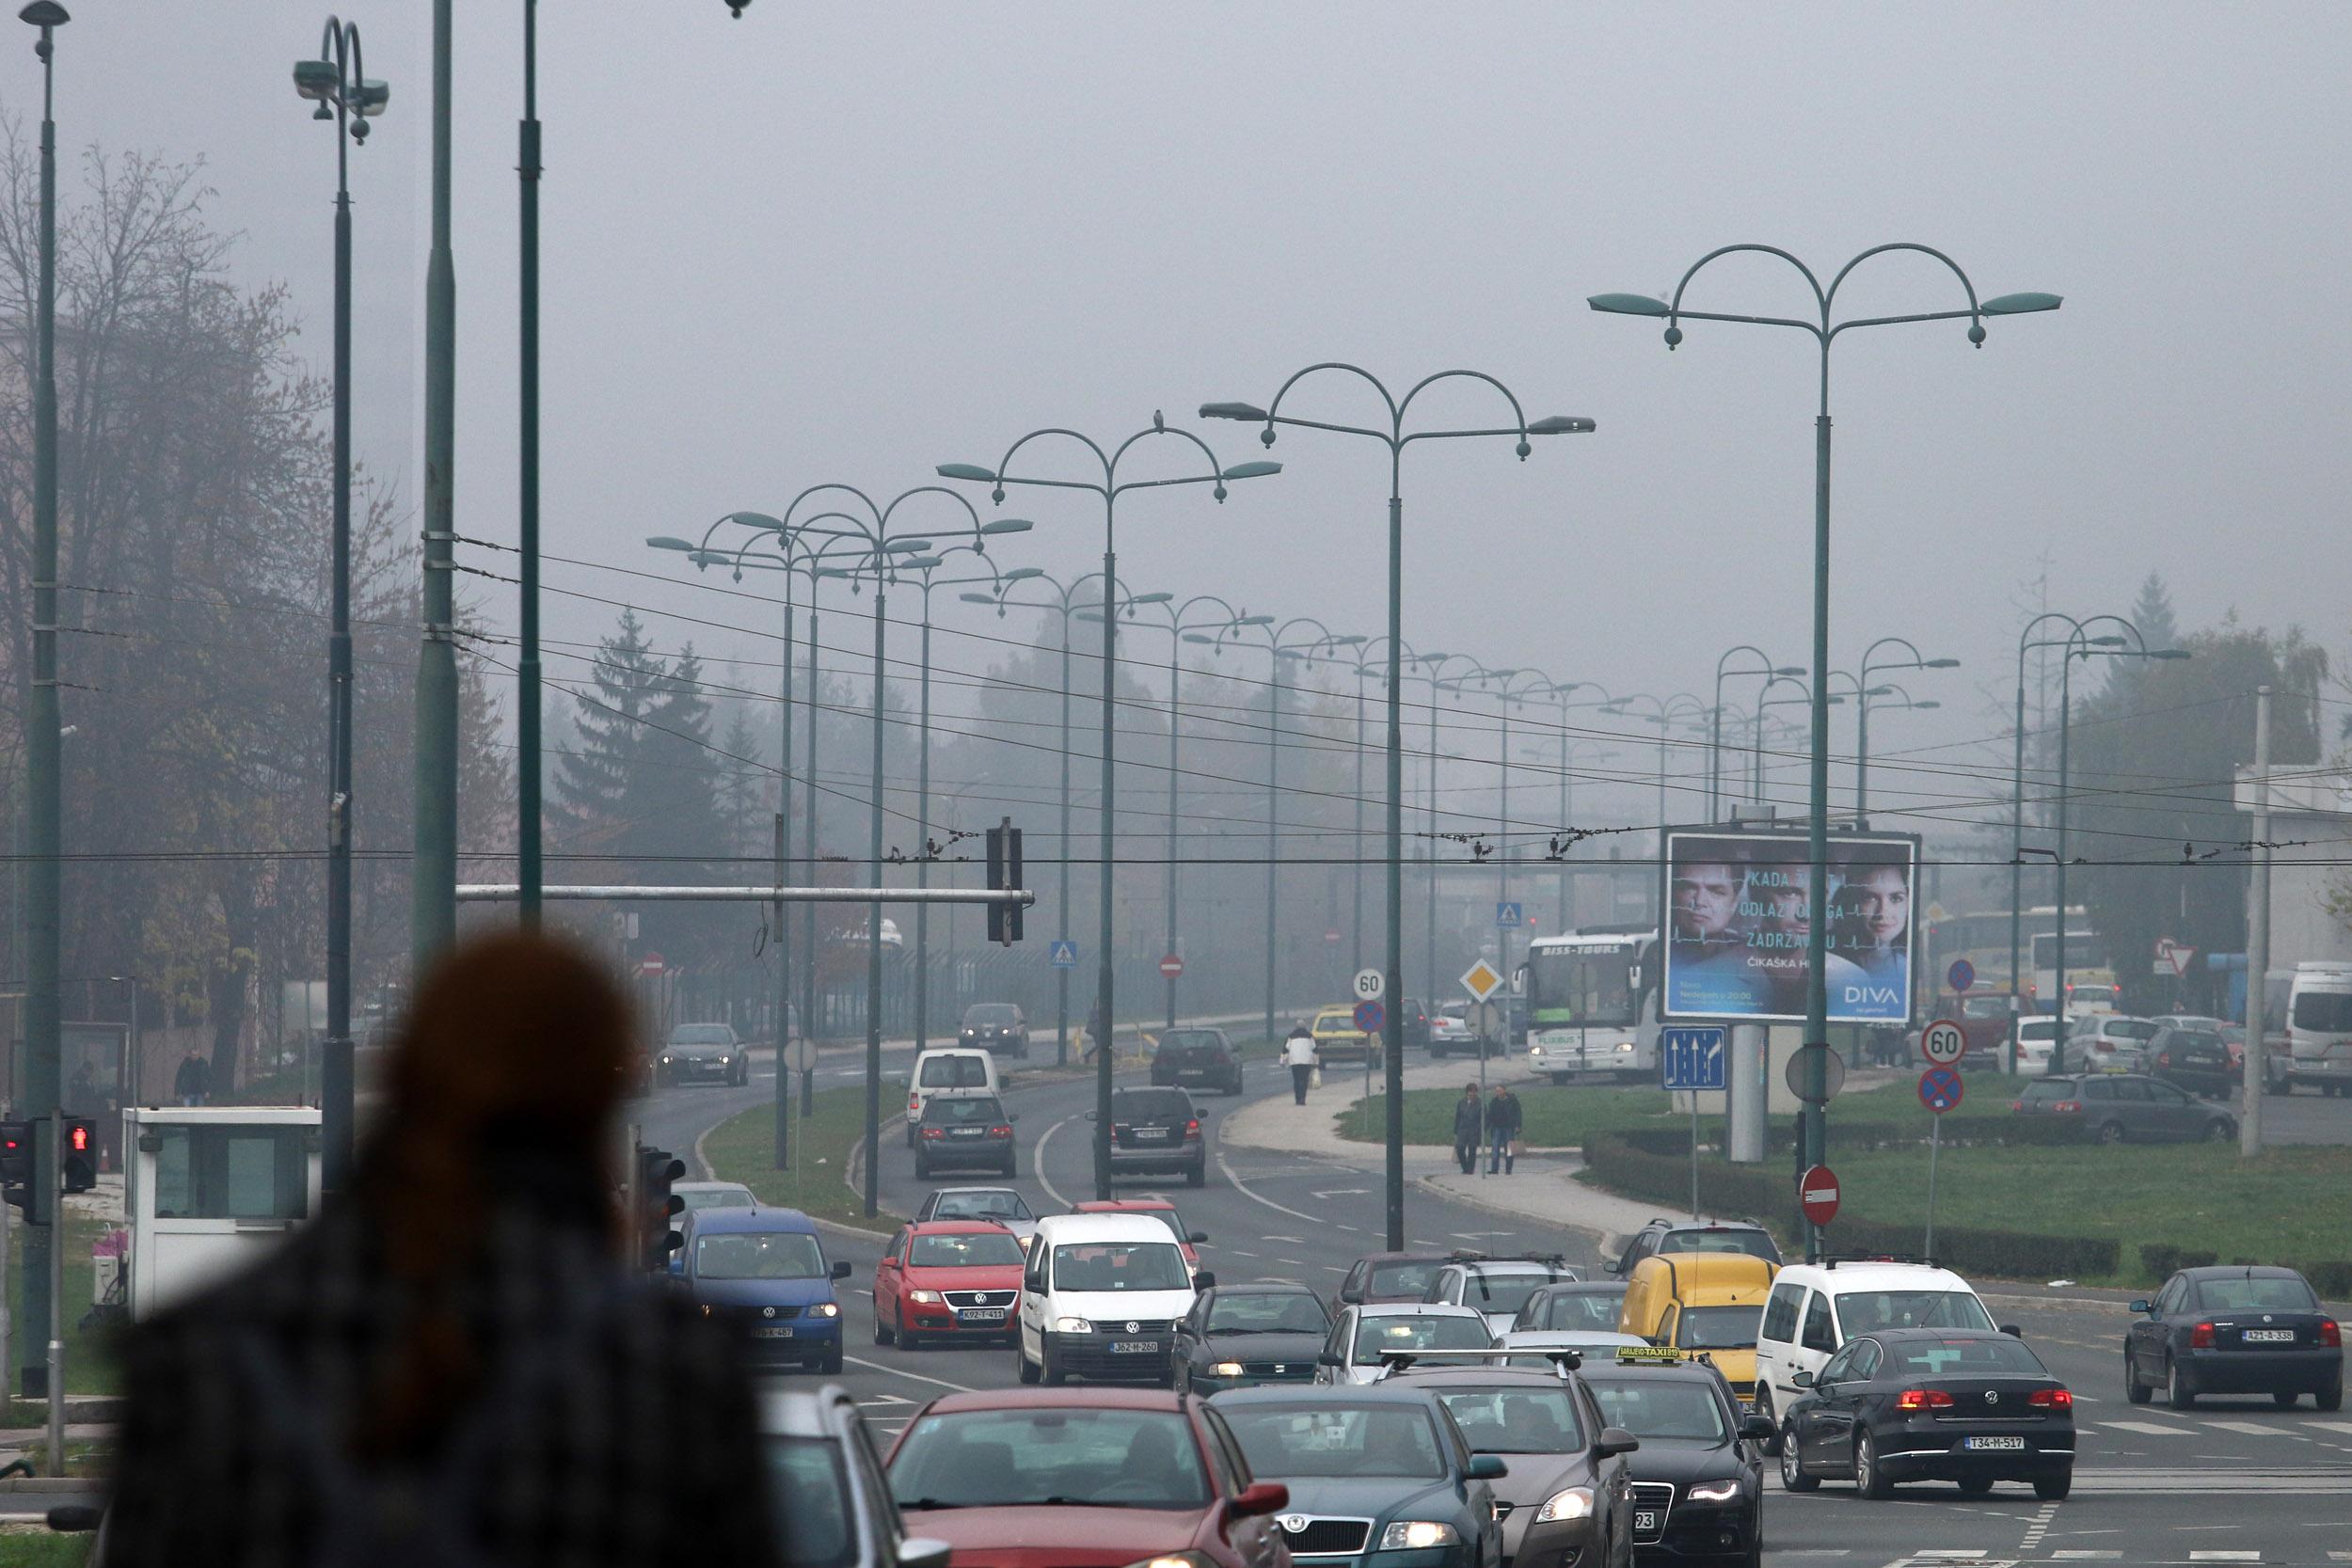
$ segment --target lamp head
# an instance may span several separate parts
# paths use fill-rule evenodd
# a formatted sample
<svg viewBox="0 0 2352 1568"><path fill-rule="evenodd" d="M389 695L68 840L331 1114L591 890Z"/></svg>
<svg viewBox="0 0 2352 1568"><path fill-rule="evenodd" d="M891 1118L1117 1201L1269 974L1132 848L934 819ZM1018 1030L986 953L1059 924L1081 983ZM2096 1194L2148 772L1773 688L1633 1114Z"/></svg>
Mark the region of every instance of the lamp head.
<svg viewBox="0 0 2352 1568"><path fill-rule="evenodd" d="M2194 657L2190 650L2175 648L2169 648L2151 651L2147 657L2154 659L2174 660L2185 660Z"/></svg>
<svg viewBox="0 0 2352 1568"><path fill-rule="evenodd" d="M1043 569L1032 566L1007 569L1003 576L1003 580L1008 583L1025 580L1044 576Z"/></svg>
<svg viewBox="0 0 2352 1568"><path fill-rule="evenodd" d="M1211 636L1195 632L1183 633L1183 641L1189 643L1203 644L1216 644L1219 640Z"/></svg>
<svg viewBox="0 0 2352 1568"><path fill-rule="evenodd" d="M2127 639L2120 635L2111 634L2085 640L2086 645L2099 647L2120 647L2127 645Z"/></svg>
<svg viewBox="0 0 2352 1568"><path fill-rule="evenodd" d="M932 547L930 539L898 538L884 541L882 547L884 554L911 554L928 551Z"/></svg>
<svg viewBox="0 0 2352 1568"><path fill-rule="evenodd" d="M1915 701L1911 705L1915 708L1924 709L1931 709L1939 708L1941 705L1939 700L1928 699L1929 700Z"/></svg>
<svg viewBox="0 0 2352 1568"><path fill-rule="evenodd" d="M978 532L985 536L993 536L1029 531L1035 525L1030 519L1006 518L988 521L981 524Z"/></svg>
<svg viewBox="0 0 2352 1568"><path fill-rule="evenodd" d="M1266 411L1248 403L1236 402L1207 403L1199 407L1200 418L1259 422L1267 420L1270 417Z"/></svg>
<svg viewBox="0 0 2352 1568"><path fill-rule="evenodd" d="M294 83L298 96L306 100L319 102L323 113L331 119L331 111L326 109L325 102L335 90L338 85L338 75L333 63L323 59L297 60L294 68Z"/></svg>
<svg viewBox="0 0 2352 1568"><path fill-rule="evenodd" d="M2027 292L2006 294L1983 301L1979 306L1979 314L2000 316L2058 310L2062 303L2062 296L2048 293Z"/></svg>
<svg viewBox="0 0 2352 1568"><path fill-rule="evenodd" d="M1956 658L1944 657L1926 660L1923 667L1930 669L1947 669L1960 667L1961 661Z"/></svg>
<svg viewBox="0 0 2352 1568"><path fill-rule="evenodd" d="M646 546L653 548L692 553L697 547L687 540L674 536L648 536L644 542Z"/></svg>
<svg viewBox="0 0 2352 1568"><path fill-rule="evenodd" d="M71 20L66 8L53 0L34 0L20 10L20 20L29 24L46 29L64 24Z"/></svg>
<svg viewBox="0 0 2352 1568"><path fill-rule="evenodd" d="M1330 640L1334 646L1354 646L1365 643L1369 639L1361 634L1350 634L1334 638Z"/></svg>
<svg viewBox="0 0 2352 1568"><path fill-rule="evenodd" d="M1162 591L1131 595L1127 603L1131 605L1161 604L1170 602L1173 597L1172 593Z"/></svg>
<svg viewBox="0 0 2352 1568"><path fill-rule="evenodd" d="M984 605L998 605L999 601L994 594L973 592L967 592L958 595L962 602Z"/></svg>
<svg viewBox="0 0 2352 1568"><path fill-rule="evenodd" d="M1277 462L1261 460L1238 464L1224 469L1220 476L1223 481L1235 481L1270 476L1280 472L1282 466Z"/></svg>
<svg viewBox="0 0 2352 1568"><path fill-rule="evenodd" d="M1235 618L1232 625L1236 626L1260 626L1271 625L1275 617L1269 614L1246 615Z"/></svg>
<svg viewBox="0 0 2352 1568"><path fill-rule="evenodd" d="M1597 421L1587 417L1549 416L1530 423L1526 428L1530 435L1555 435L1594 433L1597 429Z"/></svg>
<svg viewBox="0 0 2352 1568"><path fill-rule="evenodd" d="M982 483L995 483L997 477L994 471L975 465L960 463L938 464L934 471L941 477Z"/></svg>
<svg viewBox="0 0 2352 1568"><path fill-rule="evenodd" d="M1805 667L1792 666L1774 667L1770 673L1776 677L1802 677L1808 673Z"/></svg>
<svg viewBox="0 0 2352 1568"><path fill-rule="evenodd" d="M364 79L360 85L358 103L354 105L362 117L373 118L381 115L389 103L389 83L379 79Z"/></svg>
<svg viewBox="0 0 2352 1568"><path fill-rule="evenodd" d="M1628 293L1610 293L1588 296L1588 306L1597 312L1633 315L1658 318L1671 316L1672 309L1665 301L1650 296Z"/></svg>

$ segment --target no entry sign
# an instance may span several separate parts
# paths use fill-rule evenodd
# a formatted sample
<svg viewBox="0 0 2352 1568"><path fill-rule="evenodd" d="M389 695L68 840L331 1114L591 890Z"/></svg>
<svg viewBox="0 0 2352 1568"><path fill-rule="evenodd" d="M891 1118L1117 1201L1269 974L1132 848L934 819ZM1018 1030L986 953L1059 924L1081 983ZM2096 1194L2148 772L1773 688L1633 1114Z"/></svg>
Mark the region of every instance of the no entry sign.
<svg viewBox="0 0 2352 1568"><path fill-rule="evenodd" d="M1181 956L1171 953L1161 959L1159 963L1159 971L1164 977L1172 980L1181 976L1184 970L1184 963Z"/></svg>
<svg viewBox="0 0 2352 1568"><path fill-rule="evenodd" d="M1799 1187L1800 1207L1804 1218L1814 1226L1826 1226L1836 1217L1840 1206L1840 1193L1837 1180L1829 1166L1817 1164L1807 1169L1800 1179Z"/></svg>

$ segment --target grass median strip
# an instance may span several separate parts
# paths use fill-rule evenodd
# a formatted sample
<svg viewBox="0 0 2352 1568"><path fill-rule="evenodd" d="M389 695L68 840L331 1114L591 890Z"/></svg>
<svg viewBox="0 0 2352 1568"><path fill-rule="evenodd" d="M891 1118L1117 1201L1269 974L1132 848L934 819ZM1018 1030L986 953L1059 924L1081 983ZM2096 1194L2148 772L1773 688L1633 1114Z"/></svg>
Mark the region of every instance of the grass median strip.
<svg viewBox="0 0 2352 1568"><path fill-rule="evenodd" d="M773 1169L774 1108L771 1105L755 1106L723 1122L708 1134L702 1147L715 1179L743 1182L765 1203L799 1209L815 1217L858 1227L889 1230L903 1219L886 1210L868 1217L860 1196L843 1183L850 1154L864 1133L865 1090L861 1085L818 1091L805 1118L795 1114L787 1131L793 1169ZM894 1132L886 1124L882 1136L886 1144ZM893 1107L885 1096L885 1120Z"/></svg>

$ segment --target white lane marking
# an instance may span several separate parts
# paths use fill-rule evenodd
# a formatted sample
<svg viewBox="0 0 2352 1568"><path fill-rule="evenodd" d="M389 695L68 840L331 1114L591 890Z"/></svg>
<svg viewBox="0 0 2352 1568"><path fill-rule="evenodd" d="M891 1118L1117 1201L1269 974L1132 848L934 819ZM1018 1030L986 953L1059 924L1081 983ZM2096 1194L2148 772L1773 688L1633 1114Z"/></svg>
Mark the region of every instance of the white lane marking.
<svg viewBox="0 0 2352 1568"><path fill-rule="evenodd" d="M1368 1196L1370 1189L1350 1188L1346 1189L1314 1190L1313 1196L1320 1199L1328 1199L1344 1196Z"/></svg>
<svg viewBox="0 0 2352 1568"><path fill-rule="evenodd" d="M1295 1244L1303 1243L1303 1238L1295 1236L1268 1234L1264 1239L1270 1241L1281 1242Z"/></svg>
<svg viewBox="0 0 2352 1568"><path fill-rule="evenodd" d="M977 1392L977 1388L940 1378L909 1370L853 1355L845 1354L843 1358L847 1363L866 1368L893 1376L933 1384L956 1391Z"/></svg>
<svg viewBox="0 0 2352 1568"><path fill-rule="evenodd" d="M1342 1231L1356 1233L1361 1233L1360 1227L1342 1223L1334 1222L1335 1228Z"/></svg>
<svg viewBox="0 0 2352 1568"><path fill-rule="evenodd" d="M2204 1423L2211 1428L2254 1436L2300 1436L2288 1429L2280 1426L2252 1421L2216 1419Z"/></svg>
<svg viewBox="0 0 2352 1568"><path fill-rule="evenodd" d="M1235 1257L1255 1259L1261 1255L1254 1252L1234 1248L1227 1248L1227 1254Z"/></svg>
<svg viewBox="0 0 2352 1568"><path fill-rule="evenodd" d="M1066 1210L1073 1207L1070 1199L1056 1188L1045 1174L1044 1154L1047 1143L1056 1132L1078 1118L1064 1117L1048 1127L1039 1137L1033 1147L1031 1162L1033 1177L1055 1202Z"/></svg>
<svg viewBox="0 0 2352 1568"><path fill-rule="evenodd" d="M2021 1542L2021 1550L2027 1551L2038 1549L2056 1514L2058 1505L2054 1502L2042 1505L2032 1516Z"/></svg>
<svg viewBox="0 0 2352 1568"><path fill-rule="evenodd" d="M1409 1244L1418 1247L1432 1247L1439 1245L1438 1242L1422 1238L1409 1238ZM1784 1555L1808 1555L1804 1552L1791 1552Z"/></svg>
<svg viewBox="0 0 2352 1568"><path fill-rule="evenodd" d="M1984 1548L1953 1548L1949 1549L1923 1549L1911 1554L1915 1559L1944 1560L1966 1560L1985 1558L1989 1554Z"/></svg>
<svg viewBox="0 0 2352 1568"><path fill-rule="evenodd" d="M2352 1433L2352 1422L2338 1420L2314 1419L2303 1423L2310 1426L2339 1433Z"/></svg>
<svg viewBox="0 0 2352 1568"><path fill-rule="evenodd" d="M2101 1560L2121 1559L2122 1553L2118 1550L2093 1549L2062 1549L2052 1552L2053 1560Z"/></svg>
<svg viewBox="0 0 2352 1568"><path fill-rule="evenodd" d="M1276 1260L1279 1262L1290 1266L1303 1269L1309 1267L1305 1260L1289 1258L1282 1258Z"/></svg>
<svg viewBox="0 0 2352 1568"><path fill-rule="evenodd" d="M2173 1436L2195 1436L2197 1432L2193 1428L2162 1425L2151 1422L2109 1419L2096 1424L2107 1429L2124 1431L2146 1435Z"/></svg>
<svg viewBox="0 0 2352 1568"><path fill-rule="evenodd" d="M2263 1559L2259 1550L2192 1550L2188 1555L2190 1561L2242 1562L2261 1562Z"/></svg>
<svg viewBox="0 0 2352 1568"><path fill-rule="evenodd" d="M1221 1151L1217 1154L1217 1164L1230 1185L1244 1196L1279 1212L1320 1226L1323 1222L1320 1217L1295 1210L1275 1202L1251 1189L1236 1176L1230 1163ZM1303 1244L1300 1238L1282 1238L1270 1236L1263 1239L1287 1241L1295 1244Z"/></svg>

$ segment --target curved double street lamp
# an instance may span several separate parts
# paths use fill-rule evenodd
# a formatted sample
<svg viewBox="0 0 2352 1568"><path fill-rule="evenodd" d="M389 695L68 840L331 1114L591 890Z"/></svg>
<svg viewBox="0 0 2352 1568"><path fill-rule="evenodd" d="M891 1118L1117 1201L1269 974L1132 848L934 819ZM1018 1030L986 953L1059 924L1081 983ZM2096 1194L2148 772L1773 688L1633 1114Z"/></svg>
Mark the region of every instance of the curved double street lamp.
<svg viewBox="0 0 2352 1568"><path fill-rule="evenodd" d="M1119 604L1115 529L1119 499L1135 490L1209 484L1221 503L1230 483L1279 473L1280 464L1255 461L1222 468L1207 443L1189 431L1168 428L1156 414L1152 427L1133 434L1109 450L1073 429L1046 426L1015 439L993 469L962 463L941 464L935 470L942 478L990 484L992 499L1001 506L1009 484L1085 491L1101 499L1104 517L1103 603ZM1113 947L1115 793L1116 622L1107 616L1103 623L1101 712L1101 814L1099 821L1099 917L1096 998L1089 1017L1099 1020L1094 1159L1096 1196L1109 1198L1115 971ZM1093 458L1100 478L1068 480L1011 472L1014 460L1029 443L1051 437L1075 443ZM1156 436L1189 444L1206 461L1206 471L1160 479L1121 479L1119 468L1129 453Z"/></svg>
<svg viewBox="0 0 2352 1568"><path fill-rule="evenodd" d="M1949 657L1928 657L1907 638L1886 635L1867 645L1858 665L1856 684L1864 693L1857 703L1858 714L1855 812L1857 823L1867 823L1867 774L1869 755L1869 715L1873 705L1915 709L1940 708L1940 702L1933 700L1913 700L1900 687L1904 701L1899 704L1874 704L1869 700L1875 677L1883 672L1959 669L1961 660ZM1909 657L1878 659L1878 650L1887 647L1899 648Z"/></svg>
<svg viewBox="0 0 2352 1568"><path fill-rule="evenodd" d="M1719 657L1714 674L1713 704L1709 710L1709 784L1708 805L1710 821L1723 820L1722 774L1723 685L1728 677L1748 677L1802 676L1806 673L1802 666L1775 666L1764 652L1752 644L1735 644ZM1726 668L1734 655L1743 653L1754 654L1759 662L1756 668L1738 670Z"/></svg>
<svg viewBox="0 0 2352 1568"><path fill-rule="evenodd" d="M1664 341L1671 351L1683 341L1682 321L1693 320L1775 326L1798 330L1813 337L1819 348L1820 395L1816 425L1816 473L1808 854L1813 897L1821 900L1828 885L1829 639L1831 418L1829 408L1830 352L1841 334L1864 327L1965 319L1968 340L1979 348L1987 336L1982 318L2054 310L2062 303L2056 293L2014 293L1980 301L1965 274L1947 255L1926 245L1900 242L1867 248L1841 266L1825 285L1808 265L1786 249L1750 243L1721 247L1703 256L1681 277L1669 301L1633 293L1597 293L1587 301L1597 311L1665 319ZM1805 280L1819 311L1811 319L1692 311L1681 303L1693 277L1712 261L1734 253L1772 256L1785 261ZM1861 263L1893 252L1929 257L1947 268L1966 297L1964 309L1836 320L1837 293ZM1816 917L1808 923L1805 1043L1808 1049L1802 1141L1803 1165L1820 1165L1825 1157L1827 1053L1827 919ZM1819 1259L1821 1248L1820 1227L1806 1225L1807 1259Z"/></svg>
<svg viewBox="0 0 2352 1568"><path fill-rule="evenodd" d="M1586 418L1553 416L1528 422L1516 396L1498 379L1480 371L1454 370L1428 374L1398 397L1369 371L1346 362L1326 361L1306 367L1284 381L1266 408L1237 402L1203 404L1200 415L1262 424L1261 442L1271 448L1281 425L1367 437L1387 447L1391 479L1388 505L1388 616L1385 633L1389 641L1386 831L1388 843L1386 991L1391 1001L1384 1022L1386 1245L1391 1251L1405 1248L1403 1059L1401 927L1403 722L1401 706L1403 507L1401 493L1402 458L1408 446L1425 440L1513 436L1518 456L1523 460L1532 452L1531 436L1592 433L1596 421ZM1283 401L1305 378L1328 371L1357 378L1377 393L1388 416L1385 426L1358 426L1284 415ZM1427 389L1459 379L1489 386L1508 406L1512 423L1499 427L1406 431L1406 424L1415 401ZM1433 951L1435 845L1432 841ZM1435 973L1427 977L1434 995Z"/></svg>

